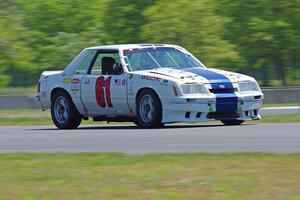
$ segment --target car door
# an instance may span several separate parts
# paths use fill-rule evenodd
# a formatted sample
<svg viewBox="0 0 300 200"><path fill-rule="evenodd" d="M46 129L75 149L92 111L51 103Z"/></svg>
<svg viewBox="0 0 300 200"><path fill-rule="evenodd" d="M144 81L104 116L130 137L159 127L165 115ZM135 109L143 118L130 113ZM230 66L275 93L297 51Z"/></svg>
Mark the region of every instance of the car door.
<svg viewBox="0 0 300 200"><path fill-rule="evenodd" d="M92 62L89 70L82 80L81 85L81 96L82 102L85 107L86 111L89 115L96 116L103 116L112 115L121 116L128 115L127 92L126 88L127 82L127 77L126 73L115 70L117 65L122 69L119 52L118 50L98 50Z"/></svg>

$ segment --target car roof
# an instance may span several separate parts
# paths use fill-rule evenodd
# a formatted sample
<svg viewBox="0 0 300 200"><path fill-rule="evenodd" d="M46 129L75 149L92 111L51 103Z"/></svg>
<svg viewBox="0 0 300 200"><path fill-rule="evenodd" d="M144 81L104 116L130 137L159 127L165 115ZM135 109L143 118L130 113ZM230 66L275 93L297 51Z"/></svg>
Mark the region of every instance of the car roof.
<svg viewBox="0 0 300 200"><path fill-rule="evenodd" d="M180 48L181 48L180 46L168 44L122 44L118 45L111 45L99 46L89 47L85 49L115 49L119 50L132 49L149 48L163 47Z"/></svg>

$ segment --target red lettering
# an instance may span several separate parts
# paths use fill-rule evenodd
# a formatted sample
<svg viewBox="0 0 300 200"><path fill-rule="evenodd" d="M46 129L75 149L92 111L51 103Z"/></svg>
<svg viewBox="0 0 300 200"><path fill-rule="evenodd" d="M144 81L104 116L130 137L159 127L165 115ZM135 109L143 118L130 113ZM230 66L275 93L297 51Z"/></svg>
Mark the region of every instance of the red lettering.
<svg viewBox="0 0 300 200"><path fill-rule="evenodd" d="M106 98L106 100L108 107L113 107L111 100L110 93L110 87L111 77L108 77L105 81L103 76L101 76L97 79L95 89L96 87L96 98L97 102L100 107L105 108L106 106L105 100ZM104 87L105 88L105 99L104 96Z"/></svg>
<svg viewBox="0 0 300 200"><path fill-rule="evenodd" d="M146 76L144 75L140 78L144 79L154 81L160 82L161 78L149 76Z"/></svg>

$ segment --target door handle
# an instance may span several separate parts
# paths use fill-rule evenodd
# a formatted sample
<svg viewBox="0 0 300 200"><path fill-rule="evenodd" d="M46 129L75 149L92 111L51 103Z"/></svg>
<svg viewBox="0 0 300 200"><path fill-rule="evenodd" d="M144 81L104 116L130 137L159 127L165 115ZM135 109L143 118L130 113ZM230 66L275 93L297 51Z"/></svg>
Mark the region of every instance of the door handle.
<svg viewBox="0 0 300 200"><path fill-rule="evenodd" d="M85 81L84 79L84 84L89 84L91 82L89 81L91 80L87 79Z"/></svg>

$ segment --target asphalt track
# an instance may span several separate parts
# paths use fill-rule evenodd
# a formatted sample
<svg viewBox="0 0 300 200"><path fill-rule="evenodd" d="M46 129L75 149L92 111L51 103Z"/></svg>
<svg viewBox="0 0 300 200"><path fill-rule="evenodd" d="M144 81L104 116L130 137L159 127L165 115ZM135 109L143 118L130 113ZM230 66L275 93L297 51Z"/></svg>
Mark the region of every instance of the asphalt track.
<svg viewBox="0 0 300 200"><path fill-rule="evenodd" d="M285 124L247 124L240 126L206 125L176 125L168 126L162 129L139 129L134 126L107 126L105 125L82 127L76 130L58 130L52 126L17 126L13 127L5 126L0 127L0 153L25 152L112 152L139 153L170 152L209 152L213 153L218 152L260 152L283 153L291 153L300 152L300 123L289 123Z"/></svg>

